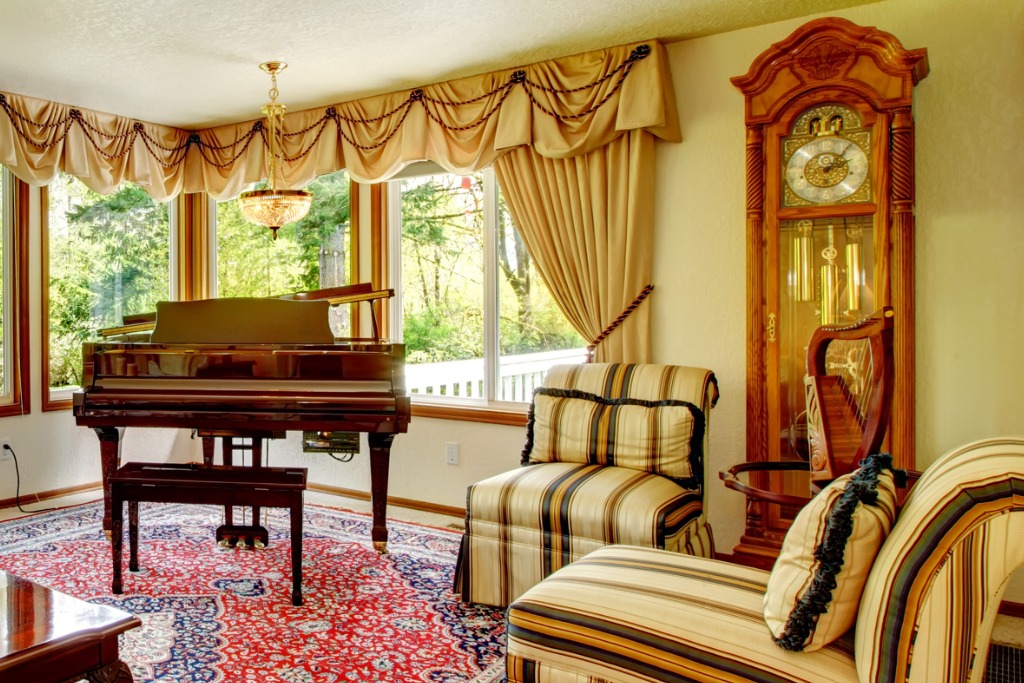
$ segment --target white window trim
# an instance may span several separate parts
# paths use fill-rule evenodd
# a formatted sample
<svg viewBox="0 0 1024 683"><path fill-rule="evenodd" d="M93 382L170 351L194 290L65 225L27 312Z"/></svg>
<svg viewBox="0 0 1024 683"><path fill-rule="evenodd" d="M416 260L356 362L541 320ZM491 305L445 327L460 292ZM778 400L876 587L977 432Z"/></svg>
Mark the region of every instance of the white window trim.
<svg viewBox="0 0 1024 683"><path fill-rule="evenodd" d="M514 412L525 412L527 403L496 400L495 396L500 384L500 349L498 308L499 304L497 241L498 204L497 197L498 187L494 170L489 167L481 171L484 188L483 216L484 220L484 332L485 398L474 398L421 394L410 394L414 404L443 406L454 408L479 409L483 408ZM401 174L388 181L387 219L388 258L389 283L395 292L389 312L389 327L393 340L403 340L401 261L402 216L401 207L401 178L418 175L435 175L449 172L430 162L408 166Z"/></svg>
<svg viewBox="0 0 1024 683"><path fill-rule="evenodd" d="M175 298L177 290L177 264L182 255L178 254L178 243L177 236L180 229L179 225L180 213L177 209L177 201L171 198L168 202L168 269L168 298ZM44 386L42 389L44 393L44 401L53 404L71 401L75 392L81 390L82 386L73 386L56 389ZM10 295L10 288L4 288L5 306ZM49 334L49 324L46 320L43 325L45 334ZM40 358L41 363L49 363L49 357ZM9 250L5 250L5 259L4 268L8 267L6 259ZM42 291L41 296L49 297L49 291ZM50 265L47 263L42 265L49 272ZM5 354L10 346L5 343ZM11 224L5 221L5 226ZM44 229L49 230L48 224Z"/></svg>

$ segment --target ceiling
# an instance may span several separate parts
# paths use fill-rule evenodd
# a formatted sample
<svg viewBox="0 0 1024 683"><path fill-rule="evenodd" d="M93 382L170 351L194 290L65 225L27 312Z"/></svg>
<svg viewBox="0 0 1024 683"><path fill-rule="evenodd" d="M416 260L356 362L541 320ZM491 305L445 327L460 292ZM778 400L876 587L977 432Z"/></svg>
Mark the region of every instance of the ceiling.
<svg viewBox="0 0 1024 683"><path fill-rule="evenodd" d="M268 60L284 60L290 67L279 76L280 101L292 111L316 107L650 38L671 42L867 3L875 0L419 0L165 0L1 0L0 5L0 90L171 126L197 128L258 118L271 81L257 66Z"/></svg>

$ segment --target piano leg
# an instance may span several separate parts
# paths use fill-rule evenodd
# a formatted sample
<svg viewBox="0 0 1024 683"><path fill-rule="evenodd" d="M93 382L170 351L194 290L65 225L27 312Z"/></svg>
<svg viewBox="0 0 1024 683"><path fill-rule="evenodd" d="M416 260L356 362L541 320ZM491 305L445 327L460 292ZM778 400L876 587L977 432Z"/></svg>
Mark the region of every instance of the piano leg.
<svg viewBox="0 0 1024 683"><path fill-rule="evenodd" d="M100 440L100 450L102 474L102 481L104 508L102 527L109 540L111 532L111 491L110 478L120 465L120 456L121 440L125 427L95 427L94 430Z"/></svg>
<svg viewBox="0 0 1024 683"><path fill-rule="evenodd" d="M395 435L391 433L379 433L373 432L368 434L368 441L370 453L371 477L371 497L373 522L371 536L374 547L381 555L387 553L387 537L386 512L390 454L390 449Z"/></svg>

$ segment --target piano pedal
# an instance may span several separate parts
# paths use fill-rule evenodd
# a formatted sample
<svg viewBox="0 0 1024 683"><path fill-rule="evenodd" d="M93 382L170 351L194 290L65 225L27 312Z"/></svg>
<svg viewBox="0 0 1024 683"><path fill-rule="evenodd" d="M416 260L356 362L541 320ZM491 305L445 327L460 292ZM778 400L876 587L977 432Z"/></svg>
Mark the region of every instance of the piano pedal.
<svg viewBox="0 0 1024 683"><path fill-rule="evenodd" d="M265 527L250 525L223 525L217 529L216 538L223 547L233 547L238 549L251 548L259 549L266 547L269 543L269 535Z"/></svg>
<svg viewBox="0 0 1024 683"><path fill-rule="evenodd" d="M232 539L226 537L221 539L217 542L217 546L222 549L230 549L232 546Z"/></svg>

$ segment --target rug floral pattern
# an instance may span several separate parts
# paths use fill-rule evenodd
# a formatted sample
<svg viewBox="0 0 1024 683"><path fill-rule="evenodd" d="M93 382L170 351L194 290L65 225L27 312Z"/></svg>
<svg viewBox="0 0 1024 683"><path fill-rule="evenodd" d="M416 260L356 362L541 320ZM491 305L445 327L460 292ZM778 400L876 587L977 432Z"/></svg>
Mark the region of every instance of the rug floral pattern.
<svg viewBox="0 0 1024 683"><path fill-rule="evenodd" d="M450 592L460 533L390 520L388 554L381 556L371 547L369 516L321 506L306 505L303 545L303 606L292 607L287 510L268 510L269 547L259 550L217 547L212 532L221 521L221 511L215 507L143 504L140 516L140 573L125 571L123 595L110 594L111 548L100 528L100 502L0 523L0 568L83 599L114 606L139 616L144 625L122 636L122 657L130 664L136 681L179 681L189 683L315 683L395 681L453 683L470 681L501 661L505 642L502 611L461 602Z"/></svg>

